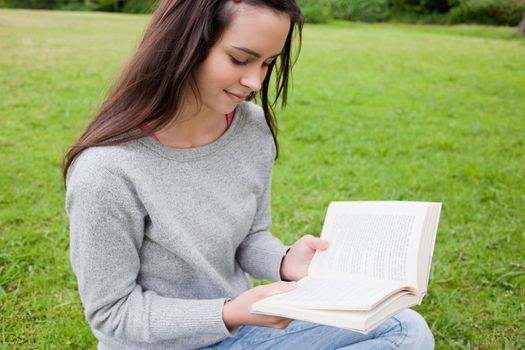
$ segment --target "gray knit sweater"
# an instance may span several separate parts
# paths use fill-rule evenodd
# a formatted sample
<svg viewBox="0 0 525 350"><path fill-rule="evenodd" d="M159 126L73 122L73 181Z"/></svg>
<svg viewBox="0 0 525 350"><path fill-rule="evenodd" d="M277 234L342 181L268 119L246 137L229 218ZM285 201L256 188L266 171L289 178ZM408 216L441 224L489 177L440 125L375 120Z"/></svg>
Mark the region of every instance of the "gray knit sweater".
<svg viewBox="0 0 525 350"><path fill-rule="evenodd" d="M257 278L279 279L279 266L287 248L268 231L271 222L270 203L271 177L275 148L261 108L245 101L238 107L232 124L220 138L205 146L188 149L177 149L165 146L148 137L116 146L89 148L72 163L67 180L66 209L70 219L71 259L86 317L99 343L99 349L190 349L215 343L231 335L222 321L222 307L226 298L233 298L251 287L246 272Z"/></svg>

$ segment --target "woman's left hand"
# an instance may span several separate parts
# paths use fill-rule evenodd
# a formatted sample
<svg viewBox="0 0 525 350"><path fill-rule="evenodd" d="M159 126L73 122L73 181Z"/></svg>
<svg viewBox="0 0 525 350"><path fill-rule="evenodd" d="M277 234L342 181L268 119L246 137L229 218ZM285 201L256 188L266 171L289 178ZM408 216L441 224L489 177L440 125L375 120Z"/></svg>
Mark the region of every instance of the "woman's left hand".
<svg viewBox="0 0 525 350"><path fill-rule="evenodd" d="M290 248L283 260L280 269L281 279L287 281L296 281L308 275L308 268L314 255L317 250L326 250L328 247L328 241L309 235L305 235L296 241Z"/></svg>

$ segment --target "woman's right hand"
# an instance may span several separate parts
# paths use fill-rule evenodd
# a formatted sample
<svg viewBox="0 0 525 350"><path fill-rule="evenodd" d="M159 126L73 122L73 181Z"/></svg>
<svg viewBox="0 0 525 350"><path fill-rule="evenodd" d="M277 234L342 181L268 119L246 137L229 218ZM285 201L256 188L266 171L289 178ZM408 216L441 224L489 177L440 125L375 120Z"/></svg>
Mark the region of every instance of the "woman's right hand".
<svg viewBox="0 0 525 350"><path fill-rule="evenodd" d="M254 314L251 313L251 308L254 303L271 295L283 293L291 291L296 288L296 282L276 282L271 284L259 286L251 289L243 293L236 298L224 304L222 317L226 326L230 331L242 325L250 325L268 327L280 329L286 328L292 319L275 316Z"/></svg>

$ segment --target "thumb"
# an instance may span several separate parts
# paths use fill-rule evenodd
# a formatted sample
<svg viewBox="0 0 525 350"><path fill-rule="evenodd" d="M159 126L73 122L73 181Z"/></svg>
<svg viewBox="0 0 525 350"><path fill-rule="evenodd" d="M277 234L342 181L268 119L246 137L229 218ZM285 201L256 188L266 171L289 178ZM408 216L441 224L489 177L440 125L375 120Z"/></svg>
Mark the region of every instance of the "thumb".
<svg viewBox="0 0 525 350"><path fill-rule="evenodd" d="M279 281L281 282L277 282L269 284L265 286L265 297L273 295L278 294L289 292L297 288L297 283L295 282L287 282Z"/></svg>
<svg viewBox="0 0 525 350"><path fill-rule="evenodd" d="M310 248L314 250L325 250L328 248L329 244L327 240L325 240L315 237L312 236L307 243Z"/></svg>

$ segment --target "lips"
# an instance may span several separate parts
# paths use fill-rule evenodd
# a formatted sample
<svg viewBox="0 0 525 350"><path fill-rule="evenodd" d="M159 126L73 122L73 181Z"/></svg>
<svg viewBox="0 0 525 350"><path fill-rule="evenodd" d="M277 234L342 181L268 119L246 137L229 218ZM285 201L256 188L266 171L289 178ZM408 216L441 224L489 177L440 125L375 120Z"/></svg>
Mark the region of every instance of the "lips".
<svg viewBox="0 0 525 350"><path fill-rule="evenodd" d="M244 101L246 98L246 96L244 95L237 94L230 92L226 90L224 90L230 98L234 101L238 103Z"/></svg>

